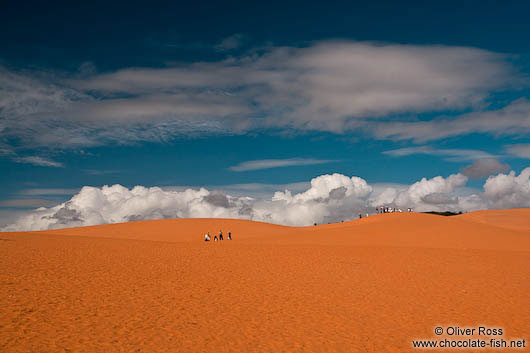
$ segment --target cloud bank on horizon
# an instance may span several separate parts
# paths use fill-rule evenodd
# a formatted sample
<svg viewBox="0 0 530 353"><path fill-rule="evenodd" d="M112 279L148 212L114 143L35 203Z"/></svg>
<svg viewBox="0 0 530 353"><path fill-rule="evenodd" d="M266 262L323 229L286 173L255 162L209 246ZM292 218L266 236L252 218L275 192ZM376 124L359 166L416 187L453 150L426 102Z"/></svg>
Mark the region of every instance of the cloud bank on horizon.
<svg viewBox="0 0 530 353"><path fill-rule="evenodd" d="M398 187L392 186L370 185L360 177L349 177L338 173L322 175L311 180L309 188L293 195L290 190L278 191L270 198L258 198L246 196L232 196L220 190L194 189L189 188L182 191L170 191L157 187L136 186L130 190L120 185L97 187L84 187L68 201L49 208L42 207L28 213L1 230L8 231L40 230L154 219L177 218L227 218L244 219L296 226L303 226L354 219L360 213L374 213L374 207L385 205L406 209L410 207L418 211L467 211L492 208L530 207L530 167L525 169L517 176L514 171L490 176L483 185L483 190L466 190L467 176L459 173L446 177L438 176L430 179L424 178L409 186Z"/></svg>

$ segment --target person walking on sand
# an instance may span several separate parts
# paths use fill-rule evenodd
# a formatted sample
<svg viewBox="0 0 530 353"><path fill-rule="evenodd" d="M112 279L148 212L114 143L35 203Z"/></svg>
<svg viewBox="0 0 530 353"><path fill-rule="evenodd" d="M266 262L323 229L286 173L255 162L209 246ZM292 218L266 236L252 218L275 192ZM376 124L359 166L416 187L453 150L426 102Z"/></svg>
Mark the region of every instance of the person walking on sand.
<svg viewBox="0 0 530 353"><path fill-rule="evenodd" d="M205 233L204 240L204 241L209 242L210 240L210 236L208 232L206 235Z"/></svg>
<svg viewBox="0 0 530 353"><path fill-rule="evenodd" d="M227 240L231 240L231 232L228 232L227 239Z"/></svg>
<svg viewBox="0 0 530 353"><path fill-rule="evenodd" d="M219 240L222 241L223 239L223 235L222 231L220 231L219 236Z"/></svg>
<svg viewBox="0 0 530 353"><path fill-rule="evenodd" d="M214 237L214 241L217 242L218 240L218 238L216 234Z"/></svg>

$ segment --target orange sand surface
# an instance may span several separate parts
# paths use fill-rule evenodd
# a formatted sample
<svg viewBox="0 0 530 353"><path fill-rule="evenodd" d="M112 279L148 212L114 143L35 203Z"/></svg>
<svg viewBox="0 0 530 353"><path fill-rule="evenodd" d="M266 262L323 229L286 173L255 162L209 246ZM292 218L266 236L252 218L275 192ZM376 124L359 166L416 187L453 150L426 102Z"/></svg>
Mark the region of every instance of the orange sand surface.
<svg viewBox="0 0 530 353"><path fill-rule="evenodd" d="M439 349L416 349L411 346L414 339L506 339L526 339L524 349L455 350L463 352L530 352L530 209L475 212L451 217L412 213L383 214L343 223L306 227L287 227L249 221L220 219L187 219L146 221L39 232L0 233L0 352L423 352L456 351ZM503 328L503 336L462 336L434 335L435 326ZM203 234L208 230L212 236L220 231L233 233L233 241L204 243Z"/></svg>

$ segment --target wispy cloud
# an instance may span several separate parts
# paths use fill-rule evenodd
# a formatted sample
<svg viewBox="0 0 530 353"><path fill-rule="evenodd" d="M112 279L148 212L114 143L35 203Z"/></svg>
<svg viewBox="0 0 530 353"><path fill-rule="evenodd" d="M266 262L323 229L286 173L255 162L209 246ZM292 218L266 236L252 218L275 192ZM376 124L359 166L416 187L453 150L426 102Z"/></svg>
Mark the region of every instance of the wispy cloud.
<svg viewBox="0 0 530 353"><path fill-rule="evenodd" d="M80 188L72 188L68 189L62 188L33 188L29 189L21 190L20 194L22 195L29 196L41 196L46 195L50 196L55 195L72 195L78 192Z"/></svg>
<svg viewBox="0 0 530 353"><path fill-rule="evenodd" d="M509 145L505 146L506 151L510 154L521 158L530 159L530 144L512 144L514 145Z"/></svg>
<svg viewBox="0 0 530 353"><path fill-rule="evenodd" d="M116 174L120 172L117 170L99 170L89 169L85 169L84 172L89 175L99 175Z"/></svg>
<svg viewBox="0 0 530 353"><path fill-rule="evenodd" d="M424 155L441 156L444 160L453 162L470 161L487 158L497 158L495 156L483 151L466 149L439 149L428 146L416 146L414 147L409 147L385 151L382 153L395 157L401 157L405 156L422 154Z"/></svg>
<svg viewBox="0 0 530 353"><path fill-rule="evenodd" d="M246 38L244 35L240 34L235 34L221 40L216 46L215 44L215 49L219 51L227 51L239 48L243 43Z"/></svg>
<svg viewBox="0 0 530 353"><path fill-rule="evenodd" d="M246 161L230 167L228 169L232 171L240 172L274 168L296 166L300 166L322 164L328 163L337 162L337 160L327 160L304 158L290 158L288 159L270 159L256 160Z"/></svg>
<svg viewBox="0 0 530 353"><path fill-rule="evenodd" d="M490 133L520 133L530 125L527 118L530 105L524 101L512 104L505 111L465 116L454 121L436 119L430 123L394 123L398 115L449 110L482 109L489 94L518 80L506 56L484 50L463 47L403 45L348 41L319 41L304 47L270 47L215 62L197 62L162 68L126 68L110 73L91 73L67 79L59 73L8 70L0 67L0 114L3 119L0 135L5 141L16 140L28 147L74 148L114 143L133 143L139 141L165 142L178 136L192 136L210 134L239 134L250 130L271 128L327 131L341 133L361 127L366 128L380 138L413 139L433 139L475 131ZM226 48L238 46L238 36L226 39L222 46ZM385 116L393 121L380 122Z"/></svg>
<svg viewBox="0 0 530 353"><path fill-rule="evenodd" d="M12 148L4 144L0 143L0 157L3 156L12 156L15 154Z"/></svg>
<svg viewBox="0 0 530 353"><path fill-rule="evenodd" d="M63 168L64 166L62 163L58 162L38 156L26 156L24 157L17 157L13 159L15 162L19 163L30 164L38 166L50 167Z"/></svg>
<svg viewBox="0 0 530 353"><path fill-rule="evenodd" d="M485 158L476 160L470 165L465 167L461 170L461 174L462 174L472 179L479 179L487 177L491 175L500 173L505 172L510 170L510 165L502 163L496 159L492 158Z"/></svg>
<svg viewBox="0 0 530 353"><path fill-rule="evenodd" d="M449 137L474 133L485 133L495 135L527 135L530 131L530 102L526 99L522 98L513 102L501 109L489 111L481 111L460 115L455 118L442 117L430 121L414 122L389 122L373 124L372 128L375 137L396 140L411 140L420 143L437 140Z"/></svg>
<svg viewBox="0 0 530 353"><path fill-rule="evenodd" d="M0 207L11 208L31 208L46 207L50 207L55 205L58 203L53 201L44 199L13 199L9 200L4 200L0 201Z"/></svg>

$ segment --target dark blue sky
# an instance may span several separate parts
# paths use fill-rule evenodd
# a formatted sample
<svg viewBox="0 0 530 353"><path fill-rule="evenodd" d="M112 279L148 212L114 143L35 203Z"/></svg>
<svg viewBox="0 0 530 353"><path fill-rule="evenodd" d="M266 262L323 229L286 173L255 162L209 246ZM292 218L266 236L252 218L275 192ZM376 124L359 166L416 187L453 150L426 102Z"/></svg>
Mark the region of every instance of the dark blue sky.
<svg viewBox="0 0 530 353"><path fill-rule="evenodd" d="M469 180L467 186L480 189L489 174L513 169L517 174L528 165L528 74L530 70L530 4L523 1L461 1L429 2L420 1L320 2L139 2L7 2L0 4L0 160L0 197L5 213L66 200L83 185L101 186L105 184L179 186L212 186L255 183L278 184L306 182L319 175L333 172L365 178L369 183L410 184L424 177L448 176L484 157L509 168L493 168ZM247 168L246 161L286 160L287 166ZM350 56L358 57L358 62L343 62ZM30 190L59 189L48 193Z"/></svg>
<svg viewBox="0 0 530 353"><path fill-rule="evenodd" d="M2 44L2 59L9 65L22 67L30 65L49 67L64 70L75 70L82 62L91 61L101 70L113 70L130 66L160 66L167 61L212 60L217 58L207 49L224 38L237 33L248 36L248 46L272 42L277 45L295 45L310 41L334 38L420 44L439 44L477 47L498 52L528 55L530 48L527 38L530 28L528 20L530 5L524 1L451 1L437 2L411 1L404 2L388 1L358 2L259 2L253 3L232 1L222 2L151 2L119 1L93 1L81 4L69 2L9 2L2 2L0 14L0 37Z"/></svg>

